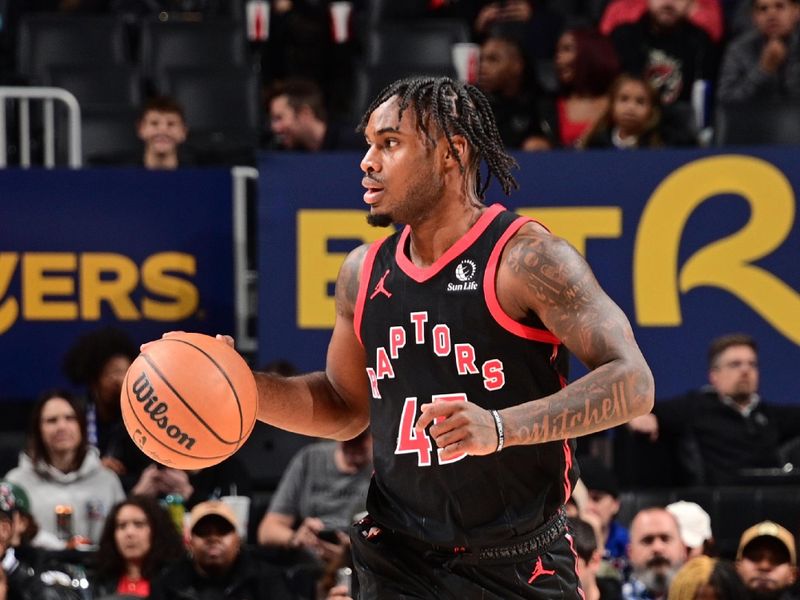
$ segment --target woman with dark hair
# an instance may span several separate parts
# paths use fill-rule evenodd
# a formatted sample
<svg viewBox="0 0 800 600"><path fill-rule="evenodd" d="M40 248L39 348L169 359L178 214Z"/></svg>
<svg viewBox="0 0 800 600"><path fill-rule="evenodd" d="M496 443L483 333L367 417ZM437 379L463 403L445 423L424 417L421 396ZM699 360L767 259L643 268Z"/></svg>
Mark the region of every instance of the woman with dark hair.
<svg viewBox="0 0 800 600"><path fill-rule="evenodd" d="M661 113L659 94L643 77L622 73L614 82L609 92L609 106L600 118L584 137L581 148L608 148L625 149L662 147L663 143L659 132Z"/></svg>
<svg viewBox="0 0 800 600"><path fill-rule="evenodd" d="M558 40L554 61L559 88L555 98L550 98L543 107L544 125L554 145L572 149L580 144L584 136L608 107L607 93L612 83L621 70L614 46L594 28L581 27L565 31Z"/></svg>
<svg viewBox="0 0 800 600"><path fill-rule="evenodd" d="M42 529L57 535L61 539L72 543L96 541L105 511L115 503L124 498L124 493L117 475L102 465L97 450L87 443L85 415L80 405L68 391L55 389L45 392L33 406L25 451L21 453L19 465L6 474L6 479L24 488L34 500L31 513Z"/></svg>
<svg viewBox="0 0 800 600"><path fill-rule="evenodd" d="M93 593L96 598L118 594L127 597L148 597L150 593L150 581L167 566L183 557L185 551L181 537L166 511L153 499L140 496L130 496L113 507L105 522L98 549L93 587Z"/></svg>

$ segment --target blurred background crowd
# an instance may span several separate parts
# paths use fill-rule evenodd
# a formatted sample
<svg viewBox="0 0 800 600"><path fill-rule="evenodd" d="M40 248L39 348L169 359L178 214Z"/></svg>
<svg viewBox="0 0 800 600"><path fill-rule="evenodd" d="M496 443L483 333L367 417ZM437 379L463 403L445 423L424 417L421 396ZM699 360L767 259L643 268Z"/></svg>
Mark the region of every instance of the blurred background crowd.
<svg viewBox="0 0 800 600"><path fill-rule="evenodd" d="M13 89L61 88L73 93L81 108L82 161L89 166L128 165L167 170L185 166L254 164L259 150L310 152L363 149L364 143L355 130L370 99L390 81L411 74L447 75L475 83L490 99L503 140L510 149L531 152L707 146L740 143L800 143L800 3L793 0L389 0L0 0L0 88ZM8 423L29 422L26 435L3 428L0 471L0 598L332 598L357 597L348 560L347 526L362 513L371 467L370 432L343 444L283 435L260 423L250 445L218 466L185 472L152 464L133 444L119 417L121 379L143 340L131 340L123 330L103 328L80 337L62 360L67 388L48 389L7 418ZM760 397L757 339L733 332L708 342L707 382L686 382L685 396L659 399L653 412L611 432L578 440L577 457L583 477L568 507L586 599L795 598L798 520L795 464L800 464L800 407ZM9 166L44 161L47 119L13 95L3 105L5 158ZM292 450L293 457L270 465L274 477L263 478L255 462L272 460L265 438ZM65 114L56 114L56 153L61 161L67 151ZM293 365L278 361L262 368L291 376Z"/></svg>
<svg viewBox="0 0 800 600"><path fill-rule="evenodd" d="M160 169L181 164L251 164L260 147L310 151L361 148L353 132L370 98L389 82L409 74L451 75L477 84L490 98L508 148L525 150L652 147L797 141L800 64L798 3L792 0L409 0L405 2L304 0L146 0L5 0L0 6L0 83L5 85L54 86L72 91L81 106L85 161L91 164L146 164ZM162 162L142 154L141 145L155 138L179 148L175 158ZM11 164L18 149L13 140L8 150Z"/></svg>

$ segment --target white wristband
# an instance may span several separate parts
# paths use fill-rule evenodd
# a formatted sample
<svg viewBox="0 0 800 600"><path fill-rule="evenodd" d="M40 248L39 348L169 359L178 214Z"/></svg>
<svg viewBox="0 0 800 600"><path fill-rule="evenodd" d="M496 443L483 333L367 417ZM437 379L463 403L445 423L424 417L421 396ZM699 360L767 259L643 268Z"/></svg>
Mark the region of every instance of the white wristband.
<svg viewBox="0 0 800 600"><path fill-rule="evenodd" d="M491 413L495 421L497 435L498 441L497 446L495 452L499 452L503 449L504 445L504 424L502 418L497 410L490 410Z"/></svg>

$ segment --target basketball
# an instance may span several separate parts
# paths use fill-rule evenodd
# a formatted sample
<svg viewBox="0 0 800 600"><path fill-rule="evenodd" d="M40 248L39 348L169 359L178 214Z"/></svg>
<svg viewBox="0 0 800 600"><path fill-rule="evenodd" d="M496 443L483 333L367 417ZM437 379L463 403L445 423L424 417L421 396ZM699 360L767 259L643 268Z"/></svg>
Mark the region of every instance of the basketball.
<svg viewBox="0 0 800 600"><path fill-rule="evenodd" d="M178 333L151 343L134 361L126 373L121 393L121 412L128 433L139 448L152 459L166 466L181 469L197 469L217 464L237 451L248 438L255 424L257 409L257 393L255 379L244 359L229 344L210 336L194 333Z"/></svg>

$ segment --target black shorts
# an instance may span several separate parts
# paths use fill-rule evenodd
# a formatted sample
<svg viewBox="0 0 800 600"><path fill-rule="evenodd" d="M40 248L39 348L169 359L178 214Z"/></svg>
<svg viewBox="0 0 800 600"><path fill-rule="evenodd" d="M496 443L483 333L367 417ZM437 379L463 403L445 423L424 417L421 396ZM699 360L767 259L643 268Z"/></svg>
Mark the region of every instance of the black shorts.
<svg viewBox="0 0 800 600"><path fill-rule="evenodd" d="M548 600L580 600L583 595L576 572L576 559L570 534L562 530L554 540L533 554L521 557L485 559L456 551L450 552L381 528L368 517L352 526L351 531L352 548L359 589L358 600L398 600L402 599L459 600L504 600L525 599Z"/></svg>

